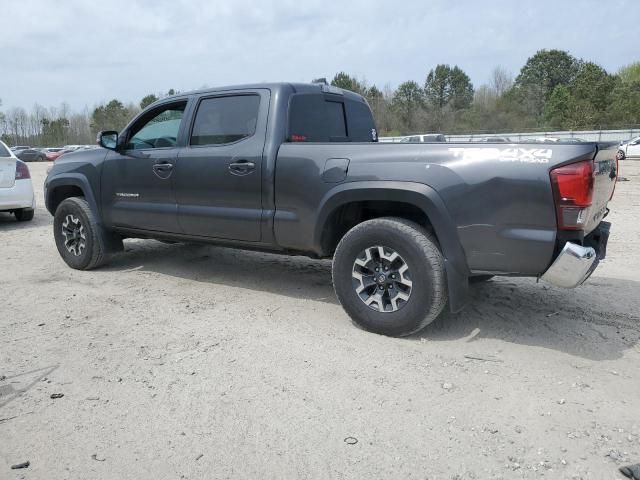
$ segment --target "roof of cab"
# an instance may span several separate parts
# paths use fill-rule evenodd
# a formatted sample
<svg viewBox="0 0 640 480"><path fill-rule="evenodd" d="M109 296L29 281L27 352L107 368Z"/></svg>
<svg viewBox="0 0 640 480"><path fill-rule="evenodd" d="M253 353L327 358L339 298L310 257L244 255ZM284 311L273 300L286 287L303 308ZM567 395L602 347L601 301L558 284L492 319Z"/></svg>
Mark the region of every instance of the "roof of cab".
<svg viewBox="0 0 640 480"><path fill-rule="evenodd" d="M364 97L354 92L329 85L321 83L297 83L277 82L275 83L262 83L235 85L193 90L162 98L152 104L153 105L160 102L164 103L169 99L177 99L195 95L203 95L228 91L232 91L258 89L267 89L278 92L287 93L320 93L320 92L337 94L358 101L364 101Z"/></svg>

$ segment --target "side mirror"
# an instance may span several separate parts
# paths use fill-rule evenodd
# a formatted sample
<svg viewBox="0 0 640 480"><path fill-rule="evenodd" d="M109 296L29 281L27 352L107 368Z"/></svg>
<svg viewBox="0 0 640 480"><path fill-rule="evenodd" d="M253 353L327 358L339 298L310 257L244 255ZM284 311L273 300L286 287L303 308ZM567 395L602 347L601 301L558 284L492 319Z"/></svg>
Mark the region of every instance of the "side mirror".
<svg viewBox="0 0 640 480"><path fill-rule="evenodd" d="M100 146L107 149L113 150L117 150L118 142L118 132L114 131L100 131L97 136L97 141Z"/></svg>

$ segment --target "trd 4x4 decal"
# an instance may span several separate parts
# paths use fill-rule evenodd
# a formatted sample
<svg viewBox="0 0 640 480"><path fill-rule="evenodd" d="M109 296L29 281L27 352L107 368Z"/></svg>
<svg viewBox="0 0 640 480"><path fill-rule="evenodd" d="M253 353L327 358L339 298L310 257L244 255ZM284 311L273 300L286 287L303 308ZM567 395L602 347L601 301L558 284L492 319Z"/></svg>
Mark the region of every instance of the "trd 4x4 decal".
<svg viewBox="0 0 640 480"><path fill-rule="evenodd" d="M553 153L552 149L544 148L510 148L502 149L490 147L457 147L447 149L457 158L468 161L475 161L492 159L496 159L502 162L542 163L548 163L552 157Z"/></svg>

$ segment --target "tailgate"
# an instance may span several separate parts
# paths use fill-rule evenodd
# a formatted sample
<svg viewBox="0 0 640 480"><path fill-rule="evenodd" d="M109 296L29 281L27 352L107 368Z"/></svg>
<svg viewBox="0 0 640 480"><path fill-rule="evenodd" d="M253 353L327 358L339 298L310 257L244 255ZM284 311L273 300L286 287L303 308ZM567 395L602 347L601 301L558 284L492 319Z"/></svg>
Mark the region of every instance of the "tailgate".
<svg viewBox="0 0 640 480"><path fill-rule="evenodd" d="M592 205L587 222L585 224L584 232L587 234L594 230L603 219L607 213L607 205L613 193L617 179L617 162L615 157L616 149L604 149L598 151L594 160L594 187Z"/></svg>
<svg viewBox="0 0 640 480"><path fill-rule="evenodd" d="M15 159L12 157L0 157L0 188L8 188L13 187L15 183L16 163Z"/></svg>

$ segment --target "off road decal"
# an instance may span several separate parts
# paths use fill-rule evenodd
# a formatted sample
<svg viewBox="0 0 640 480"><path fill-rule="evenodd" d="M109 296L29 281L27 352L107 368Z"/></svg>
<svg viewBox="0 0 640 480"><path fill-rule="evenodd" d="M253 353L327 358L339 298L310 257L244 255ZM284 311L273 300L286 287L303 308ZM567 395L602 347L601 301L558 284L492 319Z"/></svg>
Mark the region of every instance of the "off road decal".
<svg viewBox="0 0 640 480"><path fill-rule="evenodd" d="M553 153L552 149L544 148L511 148L501 149L489 147L456 147L448 149L455 158L467 161L492 160L497 160L504 162L537 163L544 164L550 161Z"/></svg>

